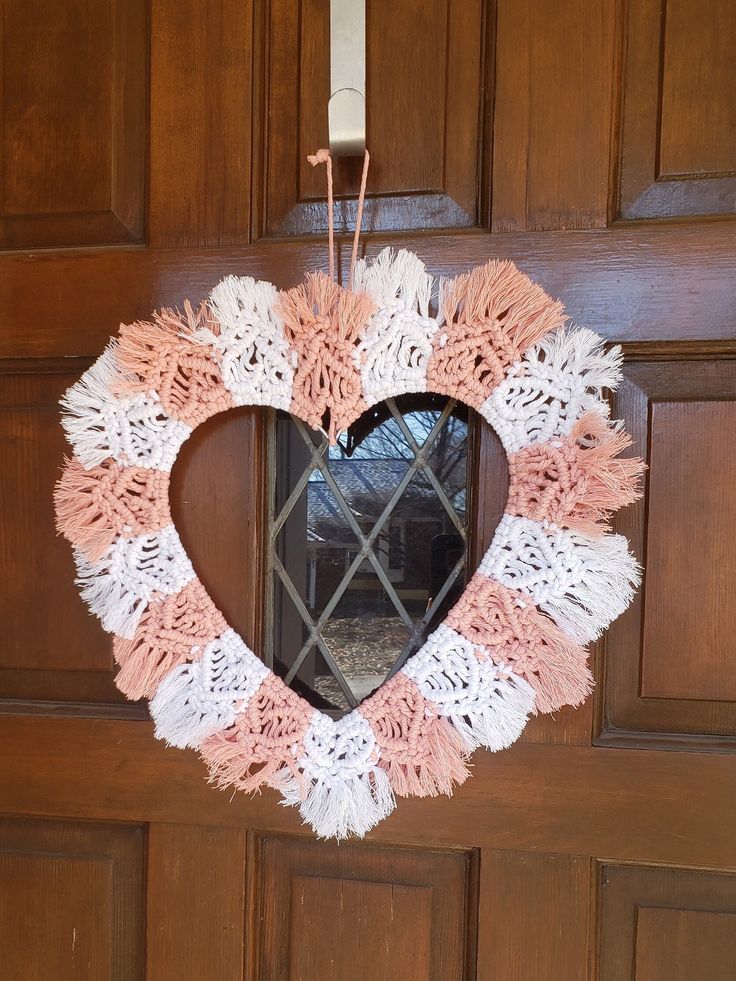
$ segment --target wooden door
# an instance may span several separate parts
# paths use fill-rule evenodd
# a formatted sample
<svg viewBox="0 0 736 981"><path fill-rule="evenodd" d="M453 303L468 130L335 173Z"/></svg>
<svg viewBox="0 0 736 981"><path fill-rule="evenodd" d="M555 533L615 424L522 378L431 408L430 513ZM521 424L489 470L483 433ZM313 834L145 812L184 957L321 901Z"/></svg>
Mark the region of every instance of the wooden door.
<svg viewBox="0 0 736 981"><path fill-rule="evenodd" d="M426 979L721 981L733 977L736 936L736 675L735 621L736 333L736 8L730 0L496 0L368 0L369 140L373 156L365 249L373 254L388 241L411 245L434 272L455 273L495 255L510 257L564 301L572 317L625 346L625 380L614 404L649 464L645 499L617 520L647 571L638 599L592 654L597 694L583 709L532 720L519 744L501 754L476 753L473 778L450 799L406 801L363 842L316 842L270 792L251 800L209 788L197 757L155 743L144 704L126 704L114 687L110 642L78 600L69 548L54 536L51 493L64 451L56 401L118 327L160 305L201 298L228 271L270 278L283 288L325 262L322 180L304 158L325 141L327 0L30 0L3 8L0 396L0 746L0 947L3 978L234 981ZM187 444L173 481L174 513L198 572L233 625L254 645L262 641L265 431L260 411L245 409L212 421ZM476 549L489 540L505 500L505 461L491 432L479 432L474 515ZM340 229L352 228L358 174L352 162L336 166Z"/></svg>

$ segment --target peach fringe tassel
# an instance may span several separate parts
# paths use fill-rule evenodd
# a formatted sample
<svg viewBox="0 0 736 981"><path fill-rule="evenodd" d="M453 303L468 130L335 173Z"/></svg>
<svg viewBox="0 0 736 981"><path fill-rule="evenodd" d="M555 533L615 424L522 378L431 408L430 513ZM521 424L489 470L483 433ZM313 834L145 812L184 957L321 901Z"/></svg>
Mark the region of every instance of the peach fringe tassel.
<svg viewBox="0 0 736 981"><path fill-rule="evenodd" d="M487 648L495 663L508 665L514 673L526 680L536 692L535 712L543 714L553 711L566 704L575 706L581 704L593 689L593 679L587 666L587 651L564 632L548 617L527 601L522 601L519 593L477 573L468 584L465 591L448 615L446 623L471 641Z"/></svg>
<svg viewBox="0 0 736 981"><path fill-rule="evenodd" d="M353 360L353 354L361 333L376 308L372 300L365 294L355 294L345 290L323 273L308 273L305 283L279 295L276 310L283 317L285 335L299 356L294 379L291 412L315 428L321 428L326 414L329 410L329 436L332 443L367 407L363 398L360 374Z"/></svg>
<svg viewBox="0 0 736 981"><path fill-rule="evenodd" d="M58 531L74 545L80 547L91 562L98 561L107 551L118 536L132 538L138 535L154 532L171 523L168 498L169 474L161 471L132 467L125 467L111 459L87 471L76 458L67 458L62 475L55 488L54 501Z"/></svg>
<svg viewBox="0 0 736 981"><path fill-rule="evenodd" d="M608 529L611 514L620 508L632 503L640 497L639 479L646 466L639 458L616 459L617 455L629 447L633 440L624 430L613 428L599 412L588 412L577 421L567 439L560 444L545 442L531 445L509 456L510 485L506 511L510 514L553 523L588 535L599 536Z"/></svg>
<svg viewBox="0 0 736 981"><path fill-rule="evenodd" d="M470 752L461 736L449 722L431 713L429 705L413 681L399 672L360 706L360 713L369 721L380 750L379 766L386 770L392 788L398 796L434 796L452 793L453 785L463 783L470 774L466 764Z"/></svg>
<svg viewBox="0 0 736 981"><path fill-rule="evenodd" d="M223 384L219 368L210 356L208 348L192 339L193 332L205 328L215 335L219 336L220 326L205 302L195 311L187 300L183 312L165 308L153 314L153 321L139 321L129 325L121 325L117 360L124 377L119 385L117 394L125 395L156 390L165 411L172 417L186 423L193 428L213 415L233 407L232 396Z"/></svg>
<svg viewBox="0 0 736 981"><path fill-rule="evenodd" d="M550 331L562 325L567 319L561 302L552 300L544 289L518 270L512 262L493 260L443 284L440 296L440 313L445 322L434 337L434 352L427 370L427 390L450 395L480 409L493 388L502 381L509 366L520 358L524 351Z"/></svg>
<svg viewBox="0 0 736 981"><path fill-rule="evenodd" d="M115 680L116 685L129 699L152 698L164 677L177 666L200 656L207 645L227 629L227 623L208 595L202 583L195 579L176 594L155 597L145 610L132 641L116 636L113 645L114 657L120 668Z"/></svg>
<svg viewBox="0 0 736 981"><path fill-rule="evenodd" d="M219 787L231 787L248 792L257 792L264 784L278 788L285 782L302 779L294 761L300 754L293 749L302 742L314 710L275 675L270 675L263 682L233 726L207 737L199 748L210 773L210 781Z"/></svg>

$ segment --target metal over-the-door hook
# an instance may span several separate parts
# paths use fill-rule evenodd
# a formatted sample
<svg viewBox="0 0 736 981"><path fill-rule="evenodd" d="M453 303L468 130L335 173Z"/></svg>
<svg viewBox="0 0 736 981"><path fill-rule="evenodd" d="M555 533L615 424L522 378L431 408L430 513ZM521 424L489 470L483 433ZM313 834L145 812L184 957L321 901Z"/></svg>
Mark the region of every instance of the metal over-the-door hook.
<svg viewBox="0 0 736 981"><path fill-rule="evenodd" d="M355 156L364 154L366 146L365 84L366 72L365 0L330 0L331 97L328 108L329 142L331 153L336 156Z"/></svg>

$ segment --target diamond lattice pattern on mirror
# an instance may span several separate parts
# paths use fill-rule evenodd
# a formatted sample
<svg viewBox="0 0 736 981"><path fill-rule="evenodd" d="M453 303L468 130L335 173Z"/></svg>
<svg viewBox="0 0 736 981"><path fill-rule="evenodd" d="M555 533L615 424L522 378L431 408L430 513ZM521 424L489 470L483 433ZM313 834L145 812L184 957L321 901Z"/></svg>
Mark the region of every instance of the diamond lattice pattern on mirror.
<svg viewBox="0 0 736 981"><path fill-rule="evenodd" d="M428 632L441 621L464 584L466 556L466 523L468 416L465 406L437 396L412 395L385 402L366 412L332 448L323 435L281 412L274 419L271 432L272 490L269 554L270 582L267 651L275 671L317 707L340 714L359 704L420 647Z"/></svg>

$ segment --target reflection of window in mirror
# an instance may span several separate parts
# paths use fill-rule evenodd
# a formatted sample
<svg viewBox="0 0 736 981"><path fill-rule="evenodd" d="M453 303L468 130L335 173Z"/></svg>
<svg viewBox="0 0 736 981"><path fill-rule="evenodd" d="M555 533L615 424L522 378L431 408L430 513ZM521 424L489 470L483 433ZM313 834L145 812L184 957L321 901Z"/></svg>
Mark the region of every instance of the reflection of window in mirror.
<svg viewBox="0 0 736 981"><path fill-rule="evenodd" d="M407 395L381 404L366 412L332 448L322 435L284 413L274 414L270 430L271 498L267 616L267 655L276 672L317 707L341 713L361 702L420 647L429 632L439 624L465 585L466 515L469 434L467 407L436 395Z"/></svg>

